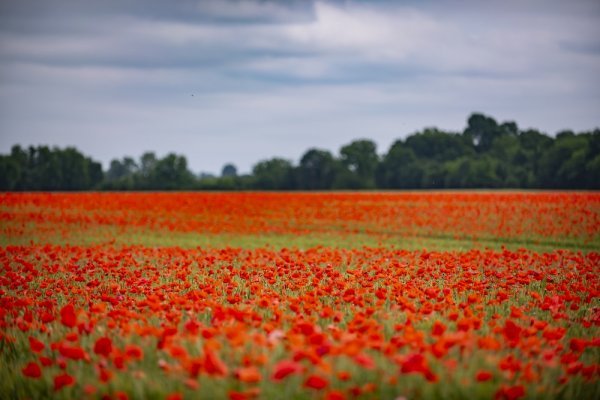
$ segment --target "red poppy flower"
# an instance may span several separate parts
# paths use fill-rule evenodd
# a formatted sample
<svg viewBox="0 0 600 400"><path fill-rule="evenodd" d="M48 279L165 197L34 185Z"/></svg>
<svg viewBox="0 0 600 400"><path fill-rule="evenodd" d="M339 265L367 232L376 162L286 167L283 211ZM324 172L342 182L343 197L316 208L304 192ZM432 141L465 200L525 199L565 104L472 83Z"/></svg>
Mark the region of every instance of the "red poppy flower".
<svg viewBox="0 0 600 400"><path fill-rule="evenodd" d="M37 363L31 362L25 366L22 370L23 375L24 375L31 378L37 378L41 377L42 372L40 367Z"/></svg>
<svg viewBox="0 0 600 400"><path fill-rule="evenodd" d="M94 349L94 353L100 355L107 357L109 356L112 351L112 341L110 338L106 337L101 337L95 342Z"/></svg>
<svg viewBox="0 0 600 400"><path fill-rule="evenodd" d="M312 375L308 377L304 383L304 386L308 388L317 389L315 390L320 390L328 386L329 382L324 378L320 376L316 375Z"/></svg>
<svg viewBox="0 0 600 400"><path fill-rule="evenodd" d="M44 343L33 337L29 337L29 341L30 347L33 352L38 353L42 351L45 347Z"/></svg>
<svg viewBox="0 0 600 400"><path fill-rule="evenodd" d="M61 322L64 326L69 327L71 328L76 326L77 320L75 309L73 305L69 303L69 304L65 305L60 311L61 318Z"/></svg>
<svg viewBox="0 0 600 400"><path fill-rule="evenodd" d="M486 371L479 371L476 375L476 380L479 382L484 382L489 380L492 378L492 374L490 372Z"/></svg>
<svg viewBox="0 0 600 400"><path fill-rule="evenodd" d="M205 348L204 351L205 354L204 359L204 369L207 374L211 375L224 376L228 374L228 369L224 362L221 360L215 352L208 348Z"/></svg>
<svg viewBox="0 0 600 400"><path fill-rule="evenodd" d="M65 373L59 375L54 378L54 389L57 391L63 388L64 387L69 386L74 384L75 380L73 377Z"/></svg>
<svg viewBox="0 0 600 400"><path fill-rule="evenodd" d="M302 365L294 361L284 360L277 363L274 367L274 371L271 377L273 380L278 381L283 379L292 374L298 373L302 371Z"/></svg>

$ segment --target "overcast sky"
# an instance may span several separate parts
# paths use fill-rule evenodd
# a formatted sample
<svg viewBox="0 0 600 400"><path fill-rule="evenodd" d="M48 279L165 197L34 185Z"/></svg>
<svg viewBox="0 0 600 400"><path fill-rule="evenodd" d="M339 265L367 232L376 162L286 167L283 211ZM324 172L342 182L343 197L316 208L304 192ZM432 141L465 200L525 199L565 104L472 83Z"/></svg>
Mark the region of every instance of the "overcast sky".
<svg viewBox="0 0 600 400"><path fill-rule="evenodd" d="M495 117L498 121L515 120L521 128L535 127L552 135L564 128L587 130L600 126L600 1L367 1L239 1L77 0L39 1L0 1L0 152L7 153L13 144L74 146L108 166L109 160L126 155L137 157L149 149L162 156L169 152L185 154L192 170L218 173L226 162L234 162L243 173L259 160L278 155L296 162L309 147L321 147L336 153L340 146L358 138L373 138L382 154L393 141L428 126L461 131L470 112L479 111Z"/></svg>

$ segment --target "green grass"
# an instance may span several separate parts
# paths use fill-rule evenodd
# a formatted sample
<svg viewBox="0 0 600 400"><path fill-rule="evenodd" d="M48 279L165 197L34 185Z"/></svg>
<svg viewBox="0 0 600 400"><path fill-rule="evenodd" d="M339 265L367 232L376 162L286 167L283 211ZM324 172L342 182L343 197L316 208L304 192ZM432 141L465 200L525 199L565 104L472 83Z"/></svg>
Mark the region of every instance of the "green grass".
<svg viewBox="0 0 600 400"><path fill-rule="evenodd" d="M380 247L413 250L426 249L430 251L464 251L472 249L487 249L500 250L504 248L511 250L523 248L539 252L545 252L561 249L586 252L593 251L600 251L600 236L591 241L573 238L516 237L510 238L494 237L462 238L447 234L422 233L418 235L406 236L399 234L348 233L336 229L308 234L267 234L193 233L117 227L109 225L101 225L90 228L73 224L64 226L60 232L51 225L28 223L23 226L4 222L0 226L0 246L40 244L83 246L110 245L139 245L151 247L178 247L185 248L208 247L213 248L232 247L248 249L267 247L275 249L288 248L306 249L320 246L342 248Z"/></svg>

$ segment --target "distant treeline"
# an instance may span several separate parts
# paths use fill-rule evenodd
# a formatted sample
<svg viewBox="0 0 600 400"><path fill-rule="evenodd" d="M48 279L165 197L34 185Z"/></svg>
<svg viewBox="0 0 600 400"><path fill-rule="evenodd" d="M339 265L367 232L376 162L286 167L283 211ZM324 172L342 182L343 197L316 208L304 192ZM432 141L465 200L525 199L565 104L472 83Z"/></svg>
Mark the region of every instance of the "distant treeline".
<svg viewBox="0 0 600 400"><path fill-rule="evenodd" d="M342 147L337 157L327 150L313 148L306 151L297 166L287 159L275 158L258 162L249 175L238 175L234 164L227 164L219 177L204 174L197 176L190 171L185 156L172 154L160 159L152 152L144 153L138 161L128 157L113 160L107 171L103 171L101 165L73 148L59 149L42 146L25 149L14 145L10 154L0 156L0 190L242 190L417 189L468 188L536 188L559 189L600 189L600 129L576 134L571 131L562 131L553 138L534 129L520 130L514 122L497 123L493 118L477 113L469 116L467 126L462 133L441 131L435 128L428 128L393 143L386 155L378 155L375 143L367 139L356 140Z"/></svg>

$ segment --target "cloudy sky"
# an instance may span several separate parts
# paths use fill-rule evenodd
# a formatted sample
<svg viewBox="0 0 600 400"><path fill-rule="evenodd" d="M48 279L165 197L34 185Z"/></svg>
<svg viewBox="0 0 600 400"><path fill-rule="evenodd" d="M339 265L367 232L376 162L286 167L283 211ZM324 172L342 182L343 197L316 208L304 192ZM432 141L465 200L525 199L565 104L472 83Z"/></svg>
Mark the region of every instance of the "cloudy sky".
<svg viewBox="0 0 600 400"><path fill-rule="evenodd" d="M186 155L192 171L219 172L225 162L233 162L246 173L256 161L278 155L296 161L312 145L337 152L340 146L358 138L373 138L382 154L393 141L430 125L449 130L463 130L467 116L474 111L485 112L500 121L515 120L521 128L536 127L552 135L563 128L586 130L600 126L600 1L577 1L342 1L108 0L98 1L74 0L39 1L0 1L0 152L7 153L13 144L73 145L107 165L112 158L155 151L160 157L171 151Z"/></svg>

